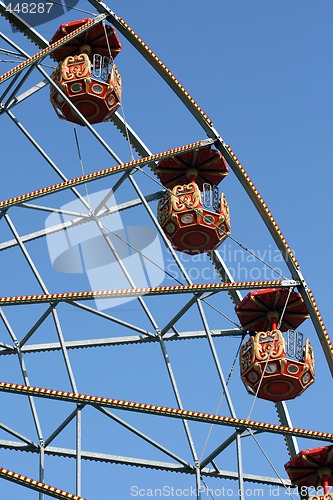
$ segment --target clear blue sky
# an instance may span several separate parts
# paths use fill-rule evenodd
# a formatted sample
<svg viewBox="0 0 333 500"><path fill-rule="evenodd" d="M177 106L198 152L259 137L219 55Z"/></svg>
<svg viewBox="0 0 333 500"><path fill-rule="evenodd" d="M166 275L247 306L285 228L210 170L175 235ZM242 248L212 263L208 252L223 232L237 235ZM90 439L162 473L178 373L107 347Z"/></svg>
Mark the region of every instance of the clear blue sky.
<svg viewBox="0 0 333 500"><path fill-rule="evenodd" d="M332 181L332 25L333 6L330 0L282 0L275 2L260 0L198 1L108 0L109 7L128 23L170 69L208 115L223 138L234 150L271 210L299 262L307 283L314 293L329 332L333 327L330 287L333 278L331 245ZM123 49L116 61L123 80L123 105L127 121L139 134L153 153L206 138L205 134L166 86L123 38ZM70 356L80 392L175 406L161 354L156 345L72 351ZM39 157L7 117L3 116L0 121L3 151L0 196L2 200L58 182L59 178ZM106 499L131 500L131 485L146 489L163 487L188 488L194 485L194 477L89 462L82 465L84 474L82 496L92 500ZM186 408L215 412L220 396L216 374L206 343L198 342L168 343L168 349ZM48 101L48 90L44 91L12 110L70 179L81 175L72 126L58 120ZM276 267L288 272L278 258L273 242L231 172L222 186L230 206L233 236ZM295 426L331 432L328 393L331 378L309 319L300 330L310 337L316 351L317 381L311 388L289 406ZM114 424L106 425L104 417L87 410L83 417L84 449L119 455L129 455L167 461L167 457L154 452ZM0 253L1 296L41 292L17 249ZM180 423L160 418L123 414L122 418L148 433L178 454L190 460L190 454ZM83 316L74 308L64 306L61 310L65 340L127 335L129 330L111 327L101 320ZM60 355L30 355L25 356L31 385L68 390L69 386ZM88 289L88 280L81 276L59 273L51 268L46 242L37 241L28 247L41 275L52 292ZM0 393L3 416L0 420L35 440L36 436L26 404L21 399ZM83 129L78 128L85 174L116 164ZM73 461L47 457L45 482L75 492ZM72 405L36 401L46 437L72 409ZM257 278L249 274L254 264L229 241L220 246L221 253L235 270L235 279ZM38 477L38 463L24 454L0 450L0 465L32 477ZM248 438L244 445L245 472L275 475L253 441ZM44 227L47 214L21 209L10 210L21 235ZM237 362L230 387L238 417L246 418L253 402L239 382ZM38 317L39 311L27 306L18 316L15 309L8 311L8 318L20 340ZM261 443L281 475L288 456L282 440L260 436ZM109 123L96 127L125 162L130 159L128 147ZM164 299L147 301L163 326L186 298L174 302ZM137 305L131 302L107 312L148 328ZM234 342L215 342L227 377L232 364L239 339ZM251 417L256 420L278 423L274 408L270 403L258 401ZM3 367L1 379L20 383L22 379L16 359L2 357ZM72 10L68 15L36 28L49 40L60 23L87 16ZM31 55L39 50L0 19L0 29ZM37 494L2 481L0 489L4 497L37 498ZM186 267L197 283L209 265L203 256L200 262L183 260ZM140 210L132 210L123 215L125 225L148 225L148 220ZM209 427L191 423L191 429L200 455ZM56 341L49 319L31 343ZM182 319L179 329L185 331L202 329L196 312ZM66 194L40 200L40 204L59 208L73 199ZM213 329L234 326L211 310L207 312ZM213 431L207 450L211 450L229 435L229 430ZM236 320L232 306L224 299L213 298L212 304ZM53 446L74 447L74 425ZM208 486L217 490L223 486L236 490L236 483L207 479ZM150 180L137 177L145 194L160 189ZM234 453L218 463L221 469L232 469L236 466ZM133 189L127 185L119 194L120 202L136 197ZM0 223L3 242L13 237L3 219ZM1 324L0 341L10 343L8 334ZM79 8L94 12L87 1L79 1ZM317 442L301 441L299 448L317 446ZM96 184L96 190L112 187L111 182ZM42 78L35 72L28 84L37 83ZM172 272L173 266L165 254L165 269ZM223 401L219 414L229 414ZM15 64L1 64L3 73ZM1 433L1 439L10 439L6 433ZM88 192L93 193L95 188L90 183ZM110 289L119 287L110 280Z"/></svg>

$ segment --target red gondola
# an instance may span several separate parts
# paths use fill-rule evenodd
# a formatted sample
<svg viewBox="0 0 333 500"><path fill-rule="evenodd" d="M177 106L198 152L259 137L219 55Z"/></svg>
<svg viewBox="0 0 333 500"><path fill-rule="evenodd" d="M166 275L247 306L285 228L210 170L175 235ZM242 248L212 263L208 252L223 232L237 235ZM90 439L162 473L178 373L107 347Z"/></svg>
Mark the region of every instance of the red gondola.
<svg viewBox="0 0 333 500"><path fill-rule="evenodd" d="M202 148L170 157L158 162L156 172L164 186L169 189L158 205L158 219L161 226L174 248L187 253L193 254L213 250L229 235L230 229L229 207L223 194L219 197L217 185L228 174L228 166L221 153L207 146Z"/></svg>
<svg viewBox="0 0 333 500"><path fill-rule="evenodd" d="M241 347L240 360L240 370L242 380L248 392L260 398L276 402L295 398L314 382L314 358L313 351L308 338L303 344L303 335L293 330L302 323L309 315L301 295L296 292L289 293L288 289L278 288L250 292L235 308L238 317L244 329L251 329L253 333L248 341ZM277 327L281 319L281 325L279 331ZM288 331L285 339L282 333Z"/></svg>
<svg viewBox="0 0 333 500"><path fill-rule="evenodd" d="M312 496L308 499L326 499L333 498L333 495L329 494L329 486L333 486L333 445L327 446L304 450L300 452L288 462L285 465L286 471L292 483L296 485L317 488L321 486L324 490L324 496Z"/></svg>
<svg viewBox="0 0 333 500"><path fill-rule="evenodd" d="M172 188L176 185L180 185L185 184L189 181L195 181L198 186L199 190L203 191L203 184L208 183L211 185L218 185L228 173L228 165L220 152L207 146L193 151L190 151L161 160L158 164L155 171L164 186L168 188Z"/></svg>
<svg viewBox="0 0 333 500"><path fill-rule="evenodd" d="M110 120L113 114L120 105L122 88L120 76L113 60L121 50L121 44L113 27L99 23L94 25L76 37L54 51L53 55L59 61L59 65L52 75L53 81L58 85L65 95L85 118L92 124ZM55 87L51 86L50 99L52 104L60 118L79 124L83 124L75 112ZM87 23L90 19L83 19L61 25L49 43L53 43Z"/></svg>
<svg viewBox="0 0 333 500"><path fill-rule="evenodd" d="M236 306L235 311L244 329L247 330L251 329L257 332L260 331L275 330L283 310L284 311L280 328L281 331L294 330L306 319L310 317L301 295L297 292L291 292L286 288L274 288L268 289L252 291Z"/></svg>
<svg viewBox="0 0 333 500"><path fill-rule="evenodd" d="M72 56L93 48L95 52L103 56L109 57L109 47L110 49L113 60L121 50L122 46L117 33L114 28L109 25L103 25L102 22L94 25L93 26L57 49L53 53L54 58L59 62L64 60L67 56ZM49 43L52 44L60 40L65 36L71 33L92 20L88 18L83 19L61 24L60 26L53 36Z"/></svg>

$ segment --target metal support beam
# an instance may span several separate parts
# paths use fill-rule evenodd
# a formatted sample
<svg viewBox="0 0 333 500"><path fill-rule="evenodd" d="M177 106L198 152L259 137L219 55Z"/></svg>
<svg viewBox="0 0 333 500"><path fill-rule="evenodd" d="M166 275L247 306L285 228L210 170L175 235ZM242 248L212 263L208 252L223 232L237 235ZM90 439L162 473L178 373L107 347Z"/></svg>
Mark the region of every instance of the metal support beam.
<svg viewBox="0 0 333 500"><path fill-rule="evenodd" d="M229 436L229 438L228 438L204 459L201 462L201 468L204 468L216 458L216 457L236 440L238 433L236 430L234 433Z"/></svg>
<svg viewBox="0 0 333 500"><path fill-rule="evenodd" d="M162 470L172 472L176 472L195 475L195 469L185 467L177 463L156 461L152 460L147 460L139 458L119 456L109 454L86 451L82 451L82 460L138 467L142 467L146 469ZM287 479L283 479L283 483L278 479L274 477L254 475L255 474L244 474L244 479L246 482L280 486L291 486L291 482ZM224 479L238 480L238 472L229 470L205 468L201 470L201 476ZM75 449L62 448L49 446L45 450L45 455L55 456L75 459L76 453ZM14 450L22 452L27 452L36 453L36 451L21 443L13 441L0 440L0 448Z"/></svg>
<svg viewBox="0 0 333 500"><path fill-rule="evenodd" d="M126 345L159 342L158 337L154 335L144 337L136 335L138 336L126 336L83 340L69 341L65 341L65 345L67 350L76 349L80 349L96 347L104 347L122 345ZM169 332L163 336L164 341L198 340L206 338L206 331L190 331L188 332ZM61 345L57 342L52 343L23 345L21 349L22 353L31 353L57 351L61 350ZM229 330L210 330L212 336L217 338L234 336L238 337L242 336L243 332L237 329L231 329ZM16 348L11 346L5 346L0 352L0 356L16 354ZM106 315L108 319L112 321L112 317L110 318Z"/></svg>

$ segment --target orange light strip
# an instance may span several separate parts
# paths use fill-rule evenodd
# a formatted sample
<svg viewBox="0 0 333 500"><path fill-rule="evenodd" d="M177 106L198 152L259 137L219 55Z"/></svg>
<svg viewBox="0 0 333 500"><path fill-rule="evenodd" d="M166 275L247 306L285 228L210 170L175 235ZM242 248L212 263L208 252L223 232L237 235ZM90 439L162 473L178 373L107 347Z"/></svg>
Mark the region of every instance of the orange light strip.
<svg viewBox="0 0 333 500"><path fill-rule="evenodd" d="M201 140L197 142L175 148L169 150L145 157L112 167L91 173L47 187L25 194L0 202L0 209L3 209L47 195L88 182L106 177L124 170L141 166L148 163L166 158L184 152L202 147L204 145Z"/></svg>
<svg viewBox="0 0 333 500"><path fill-rule="evenodd" d="M45 48L40 51L31 57L21 63L7 72L0 76L0 84L14 75L40 59L43 58L50 53L57 47L62 45L69 40L76 37L79 33L87 29L91 24L96 24L96 20L91 20L85 24L71 33L67 35Z"/></svg>
<svg viewBox="0 0 333 500"><path fill-rule="evenodd" d="M290 258L296 267L299 268L300 266L295 257L292 251L275 220L267 205L264 201L258 190L255 187L253 183L238 159L232 150L229 145L225 145L226 150L227 150L242 174L244 178L259 202L265 211L268 217L285 248Z"/></svg>
<svg viewBox="0 0 333 500"><path fill-rule="evenodd" d="M149 47L137 34L122 18L117 18L121 25L130 33L141 46L155 61L161 68L171 79L175 83L179 89L183 94L201 115L205 119L209 125L212 125L212 121L210 119L185 88L181 84L174 75L168 68Z"/></svg>
<svg viewBox="0 0 333 500"><path fill-rule="evenodd" d="M0 467L0 477L30 488L40 492L45 493L56 498L61 499L82 500L86 500L79 496L66 492L62 490L25 476Z"/></svg>
<svg viewBox="0 0 333 500"><path fill-rule="evenodd" d="M114 409L129 410L158 415L193 420L201 422L230 426L245 429L250 428L256 430L263 430L284 435L290 435L333 442L333 434L319 431L315 431L260 422L199 412L178 409L161 406L107 398L75 393L28 386L10 383L0 382L0 391L15 393L25 395L55 399L72 402L77 404L83 401L87 404L107 406Z"/></svg>
<svg viewBox="0 0 333 500"><path fill-rule="evenodd" d="M286 286L282 280L277 281L243 282L204 284L182 285L173 286L151 287L94 291L69 292L61 293L42 294L4 297L0 297L0 305L31 304L66 301L73 300L83 300L100 299L125 297L148 296L160 295L174 293L184 293L229 291L233 289L242 290L281 287ZM286 285L294 287L297 282Z"/></svg>

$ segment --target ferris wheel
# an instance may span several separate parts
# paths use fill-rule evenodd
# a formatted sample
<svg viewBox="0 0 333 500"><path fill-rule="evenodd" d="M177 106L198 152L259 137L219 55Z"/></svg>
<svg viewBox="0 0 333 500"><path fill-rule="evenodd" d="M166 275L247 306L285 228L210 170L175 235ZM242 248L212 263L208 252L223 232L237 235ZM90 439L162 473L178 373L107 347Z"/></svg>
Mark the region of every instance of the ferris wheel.
<svg viewBox="0 0 333 500"><path fill-rule="evenodd" d="M232 148L222 138L207 115L171 71L125 20L99 0L89 0L85 13L73 9L61 25L53 18L48 39L1 1L0 14L14 27L1 33L4 72L0 75L2 148L6 169L0 205L2 290L0 300L1 417L0 422L0 487L8 497L89 499L147 497L240 498L255 496L329 500L333 495L333 433L329 433L323 390L330 385L333 368L333 347L313 294L302 275L298 261L267 205ZM153 137L154 149L149 146L150 133Z"/></svg>

